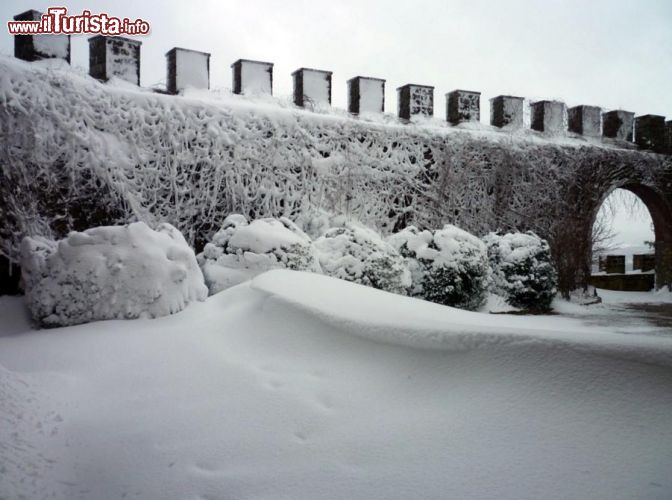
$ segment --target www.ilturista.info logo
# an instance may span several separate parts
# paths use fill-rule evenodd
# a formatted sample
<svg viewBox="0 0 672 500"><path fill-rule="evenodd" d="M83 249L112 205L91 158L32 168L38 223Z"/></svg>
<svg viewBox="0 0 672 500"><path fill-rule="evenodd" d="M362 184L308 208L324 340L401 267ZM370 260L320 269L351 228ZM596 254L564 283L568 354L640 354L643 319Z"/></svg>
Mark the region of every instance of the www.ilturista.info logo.
<svg viewBox="0 0 672 500"><path fill-rule="evenodd" d="M23 20L7 21L9 34L17 35L64 34L81 34L122 35L147 35L150 30L150 23L142 19L117 18L104 13L94 14L85 9L80 15L67 15L66 7L49 7L46 14L42 14L41 19L27 21Z"/></svg>

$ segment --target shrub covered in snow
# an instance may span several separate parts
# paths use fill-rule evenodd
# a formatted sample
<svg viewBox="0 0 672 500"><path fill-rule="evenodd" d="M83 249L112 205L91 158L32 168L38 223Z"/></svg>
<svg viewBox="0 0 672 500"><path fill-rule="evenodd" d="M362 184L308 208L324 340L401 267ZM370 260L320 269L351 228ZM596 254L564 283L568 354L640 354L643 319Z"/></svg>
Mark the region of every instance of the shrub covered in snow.
<svg viewBox="0 0 672 500"><path fill-rule="evenodd" d="M452 225L445 225L443 229L432 231L427 230L421 231L412 225L391 236L389 241L407 260L412 276L411 295L442 304L470 310L478 309L483 303L486 297L489 271L487 254L485 246L478 238Z"/></svg>
<svg viewBox="0 0 672 500"><path fill-rule="evenodd" d="M96 320L162 316L179 311L192 301L205 299L208 292L194 254L179 231L169 224L162 224L154 231L141 221L125 226L96 227L82 232L72 232L63 240L55 241L39 237L25 237L22 243L21 254L22 275L29 309L34 319L44 326L72 325Z"/></svg>
<svg viewBox="0 0 672 500"><path fill-rule="evenodd" d="M309 237L287 218L264 218L249 222L243 215L233 214L225 219L222 227L205 246L203 252L198 255L198 261L203 271L211 295L247 280L267 270L278 268L319 272L320 268Z"/></svg>
<svg viewBox="0 0 672 500"><path fill-rule="evenodd" d="M402 256L391 246L384 241L377 233L372 230L353 223L348 223L341 227L335 227L330 229L321 237L316 240L314 244L318 254L323 272L327 275L394 293L405 294L411 283L410 274Z"/></svg>
<svg viewBox="0 0 672 500"><path fill-rule="evenodd" d="M510 233L503 235L492 232L483 238L487 246L492 275L493 292L501 295L506 298L508 303L515 307L529 310L546 311L550 309L552 301L556 293L557 277L556 271L552 263L550 248L547 242L532 232L525 233Z"/></svg>

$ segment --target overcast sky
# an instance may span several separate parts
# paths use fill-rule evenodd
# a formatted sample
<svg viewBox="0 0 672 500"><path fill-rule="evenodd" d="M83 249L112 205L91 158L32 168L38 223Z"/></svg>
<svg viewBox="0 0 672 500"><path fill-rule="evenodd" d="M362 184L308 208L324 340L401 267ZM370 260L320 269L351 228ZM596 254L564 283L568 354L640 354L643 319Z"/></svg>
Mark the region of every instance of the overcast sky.
<svg viewBox="0 0 672 500"><path fill-rule="evenodd" d="M589 104L609 109L625 109L641 114L660 114L672 119L672 0L488 0L385 0L311 0L129 1L0 1L0 13L5 21L29 8L45 11L48 6L65 5L71 15L86 9L119 17L142 18L151 23L151 34L142 38L141 84L146 86L166 81L165 52L176 46L211 52L211 86L231 88L231 63L239 57L274 62L274 95L288 95L292 92L290 73L301 66L333 71L333 105L346 107L346 80L357 75L386 78L386 112L396 111L396 87L408 83L435 85L435 115L444 117L444 94L456 88L482 91L482 121L489 121L488 99L499 94L519 95L533 99L559 99L570 105ZM72 64L88 68L88 46L85 34L72 38ZM6 33L0 40L0 53L13 54L13 38Z"/></svg>

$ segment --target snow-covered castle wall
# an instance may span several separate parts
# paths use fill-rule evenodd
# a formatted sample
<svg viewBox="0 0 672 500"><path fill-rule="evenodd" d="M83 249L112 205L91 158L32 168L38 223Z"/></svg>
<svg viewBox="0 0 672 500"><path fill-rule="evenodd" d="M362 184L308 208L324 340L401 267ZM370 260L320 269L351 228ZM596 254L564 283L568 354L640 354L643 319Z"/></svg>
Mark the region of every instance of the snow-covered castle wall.
<svg viewBox="0 0 672 500"><path fill-rule="evenodd" d="M28 61L34 61L43 59L58 58L63 59L69 63L71 60L71 46L70 35L16 35L14 38L14 53L15 57ZM40 21L42 13L35 10L29 10L15 16L13 20L20 21Z"/></svg>
<svg viewBox="0 0 672 500"><path fill-rule="evenodd" d="M166 54L167 62L167 93L176 94L188 88L203 89L209 89L210 63L210 54L193 50L175 47Z"/></svg>
<svg viewBox="0 0 672 500"><path fill-rule="evenodd" d="M233 82L232 89L235 94L263 94L272 95L273 81L273 63L243 59L239 59L231 65Z"/></svg>
<svg viewBox="0 0 672 500"><path fill-rule="evenodd" d="M397 89L397 105L398 117L402 119L407 120L416 115L433 116L433 100L434 86L407 84Z"/></svg>
<svg viewBox="0 0 672 500"><path fill-rule="evenodd" d="M94 78L105 81L111 78L116 77L136 85L140 85L140 55L141 41L122 37L108 37L99 35L89 38L89 74Z"/></svg>
<svg viewBox="0 0 672 500"><path fill-rule="evenodd" d="M333 72L308 68L300 68L292 73L294 103L298 106L302 107L320 105L330 105L332 88L331 81Z"/></svg>
<svg viewBox="0 0 672 500"><path fill-rule="evenodd" d="M347 81L348 89L348 111L353 114L366 113L382 113L384 110L384 101L385 79L357 76Z"/></svg>
<svg viewBox="0 0 672 500"><path fill-rule="evenodd" d="M139 220L154 226L160 222L173 223L198 250L230 213L242 213L249 217L282 216L305 222L323 211L346 214L387 234L411 224L432 229L449 222L479 236L495 229L531 229L550 240L559 268L581 271L590 256L590 230L598 207L612 189L627 185L650 207L656 228L657 257L672 253L672 157L643 151L609 138L552 137L527 130L466 130L426 120L402 126L399 121L360 119L337 113L310 113L237 96L216 95L202 100L109 86L67 68L47 69L18 60L0 57L0 133L6 146L0 149L0 254L16 262L20 238L26 235L41 235L57 240L69 231ZM499 123L522 120L522 99L499 99L521 105L498 116ZM672 280L672 264L668 274L658 272L657 276ZM578 261L567 258L578 253Z"/></svg>

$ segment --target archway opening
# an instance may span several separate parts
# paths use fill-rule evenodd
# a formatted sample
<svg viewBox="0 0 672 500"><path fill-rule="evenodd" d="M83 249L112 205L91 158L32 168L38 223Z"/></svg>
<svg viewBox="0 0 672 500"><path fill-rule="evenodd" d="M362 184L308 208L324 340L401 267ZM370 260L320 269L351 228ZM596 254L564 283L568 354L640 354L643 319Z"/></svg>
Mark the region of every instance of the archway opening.
<svg viewBox="0 0 672 500"><path fill-rule="evenodd" d="M592 229L592 244L591 283L599 288L626 291L644 291L669 285L672 266L672 227L671 212L663 197L650 187L637 184L626 184L610 192L604 199L596 213Z"/></svg>

